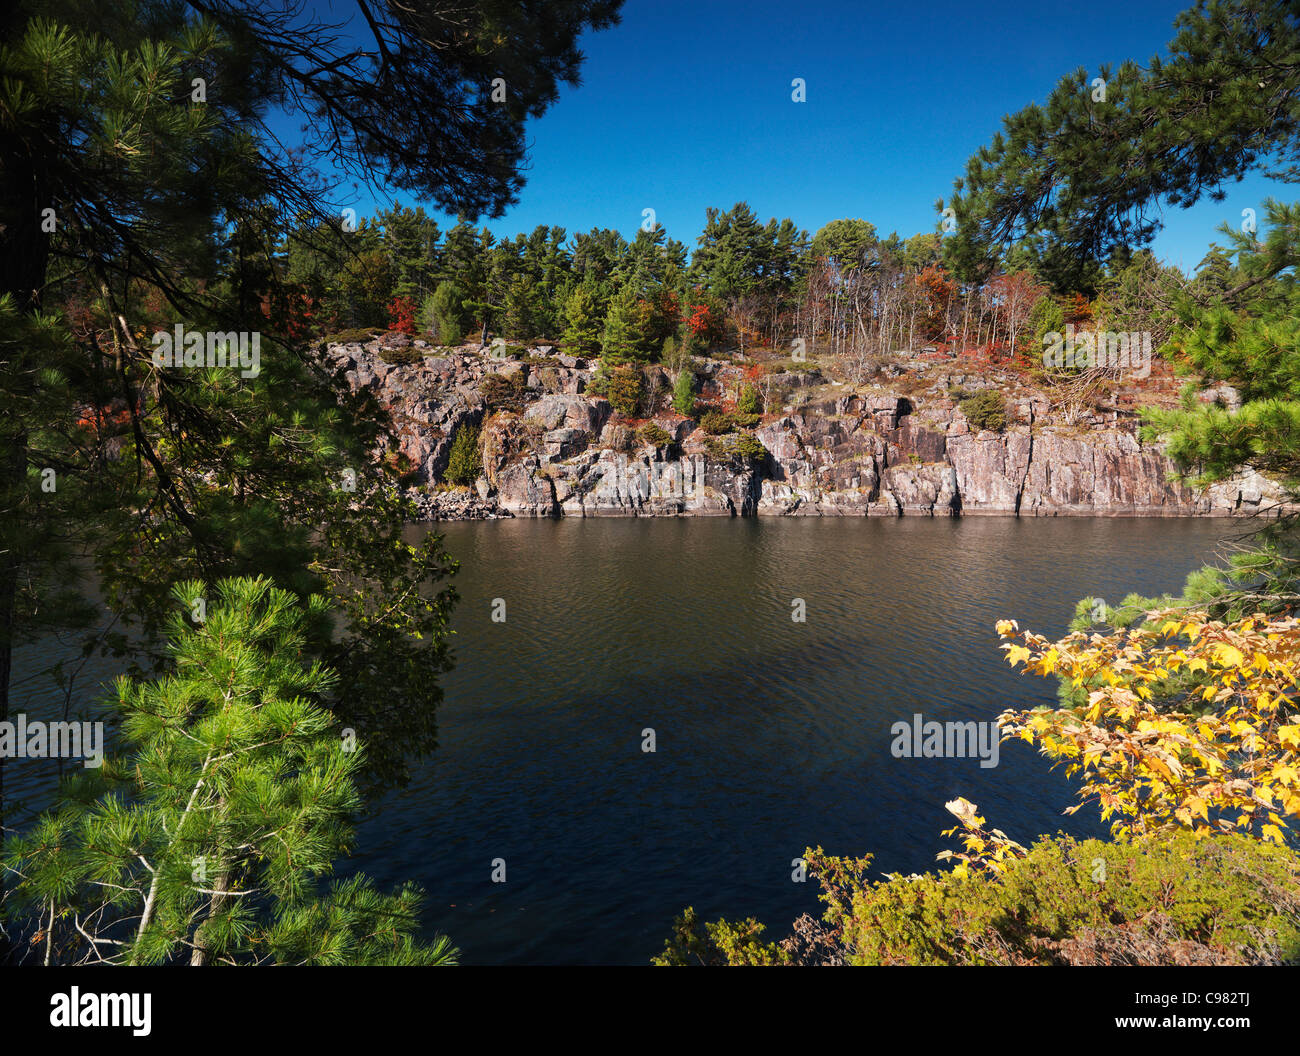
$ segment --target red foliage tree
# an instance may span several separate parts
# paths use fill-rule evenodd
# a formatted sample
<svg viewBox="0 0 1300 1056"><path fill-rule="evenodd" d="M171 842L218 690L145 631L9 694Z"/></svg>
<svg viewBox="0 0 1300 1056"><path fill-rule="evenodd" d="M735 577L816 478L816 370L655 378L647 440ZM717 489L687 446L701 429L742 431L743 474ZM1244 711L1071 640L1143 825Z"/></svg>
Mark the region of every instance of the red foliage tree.
<svg viewBox="0 0 1300 1056"><path fill-rule="evenodd" d="M1094 306L1088 299L1081 294L1076 292L1066 298L1063 305L1065 321L1072 324L1079 329L1085 329L1091 326L1094 316Z"/></svg>
<svg viewBox="0 0 1300 1056"><path fill-rule="evenodd" d="M413 337L417 335L416 320L416 305L414 299L408 296L397 296L392 299L387 307L390 329L401 332Z"/></svg>
<svg viewBox="0 0 1300 1056"><path fill-rule="evenodd" d="M929 341L946 335L949 308L956 293L956 286L941 265L932 264L927 266L914 276L913 281L921 298L921 313L919 324L923 337Z"/></svg>

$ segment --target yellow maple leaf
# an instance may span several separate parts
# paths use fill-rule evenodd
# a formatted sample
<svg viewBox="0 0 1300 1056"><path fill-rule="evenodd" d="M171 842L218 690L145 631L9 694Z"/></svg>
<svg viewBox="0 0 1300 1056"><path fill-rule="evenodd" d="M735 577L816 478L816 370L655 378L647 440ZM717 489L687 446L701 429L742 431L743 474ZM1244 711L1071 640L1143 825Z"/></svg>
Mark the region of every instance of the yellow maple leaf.
<svg viewBox="0 0 1300 1056"><path fill-rule="evenodd" d="M1010 665L1014 667L1019 662L1027 662L1030 656L1030 651L1026 648L1022 646L1011 646L1007 651L1007 658Z"/></svg>
<svg viewBox="0 0 1300 1056"><path fill-rule="evenodd" d="M1224 643L1217 643L1213 650L1214 658L1219 667L1232 668L1240 666L1245 660L1243 653L1235 647Z"/></svg>

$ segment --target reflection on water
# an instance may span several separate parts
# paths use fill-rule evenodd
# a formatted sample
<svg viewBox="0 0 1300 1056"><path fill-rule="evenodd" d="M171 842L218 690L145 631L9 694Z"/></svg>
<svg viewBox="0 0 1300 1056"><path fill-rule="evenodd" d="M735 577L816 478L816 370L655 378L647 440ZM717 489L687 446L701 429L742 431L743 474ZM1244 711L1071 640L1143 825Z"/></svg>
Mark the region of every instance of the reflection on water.
<svg viewBox="0 0 1300 1056"><path fill-rule="evenodd" d="M890 726L917 713L936 720L990 720L1006 707L1052 702L1054 684L1014 674L1002 660L992 624L1005 616L1044 634L1060 634L1080 597L1174 590L1234 527L1204 520L624 520L467 523L442 526L449 550L462 562L455 627L459 666L446 680L438 752L417 766L410 786L385 797L362 827L358 867L387 882L413 878L426 886L429 925L452 935L468 963L643 963L661 948L673 915L690 903L705 917L753 915L781 930L802 911L817 911L815 885L791 883L791 860L812 844L839 855L872 852L881 872L928 870L952 820L942 803L960 794L976 802L991 825L1024 842L1042 832L1099 833L1096 815L1060 816L1073 801L1070 787L1023 743L1004 744L997 768L981 768L977 759L894 759ZM492 860L505 859L507 883L491 883ZM656 752L641 751L646 728L655 730ZM494 599L504 600L505 622L492 622ZM803 599L807 622L792 621L795 599Z"/></svg>

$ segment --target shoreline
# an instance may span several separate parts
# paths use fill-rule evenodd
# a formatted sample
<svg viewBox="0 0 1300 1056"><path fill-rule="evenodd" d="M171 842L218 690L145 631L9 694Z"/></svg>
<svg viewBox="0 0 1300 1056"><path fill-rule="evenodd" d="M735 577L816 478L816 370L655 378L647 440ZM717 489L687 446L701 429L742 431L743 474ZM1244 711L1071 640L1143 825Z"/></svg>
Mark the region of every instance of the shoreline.
<svg viewBox="0 0 1300 1056"><path fill-rule="evenodd" d="M1270 509L1225 510L1220 508L1196 510L1149 507L1074 507L1038 508L1030 512L988 508L924 511L895 511L880 507L866 511L835 508L777 512L772 510L740 512L726 508L672 510L629 507L622 510L605 508L571 510L561 507L555 512L512 511L497 504L477 500L468 511L432 511L407 522L412 525L477 521L627 519L674 520L703 519L772 520L825 519L844 520L961 519L965 518L1027 520L1064 519L1115 519L1204 520L1242 522L1254 519L1266 522L1278 519L1298 509L1285 505ZM467 489L466 499L475 494Z"/></svg>

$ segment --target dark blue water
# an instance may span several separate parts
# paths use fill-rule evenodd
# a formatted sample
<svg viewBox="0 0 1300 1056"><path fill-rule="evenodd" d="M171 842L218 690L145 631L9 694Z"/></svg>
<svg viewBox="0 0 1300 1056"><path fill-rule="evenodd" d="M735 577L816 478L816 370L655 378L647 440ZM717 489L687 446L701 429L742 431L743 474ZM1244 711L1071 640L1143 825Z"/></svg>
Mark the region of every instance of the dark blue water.
<svg viewBox="0 0 1300 1056"><path fill-rule="evenodd" d="M953 820L942 804L960 794L977 803L990 825L1025 843L1042 833L1100 834L1095 812L1061 817L1074 800L1070 784L1022 742L1004 744L997 768L981 768L977 759L896 759L890 754L892 724L920 712L928 719L993 720L1004 708L1051 703L1055 684L1013 673L1002 658L993 624L1002 617L1049 636L1063 633L1079 597L1176 591L1234 527L1204 520L625 520L468 523L443 526L448 549L462 561L455 627L459 666L447 678L438 752L417 766L411 785L384 798L361 828L357 866L387 884L412 878L426 887L428 927L450 934L467 963L643 964L662 948L674 915L690 904L707 918L757 916L779 936L802 911L819 912L815 884L791 882L791 861L810 845L844 856L871 852L881 872L930 870ZM492 883L493 859L505 859L506 883ZM790 620L795 597L806 602L806 623ZM656 731L657 752L641 751L646 727ZM493 599L505 600L505 622L492 622Z"/></svg>

